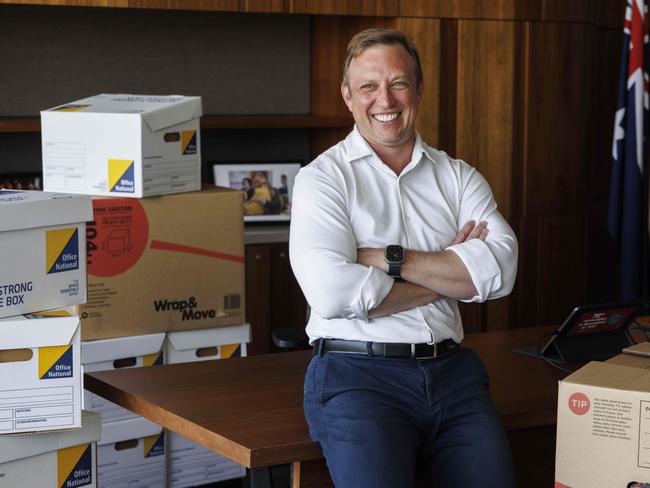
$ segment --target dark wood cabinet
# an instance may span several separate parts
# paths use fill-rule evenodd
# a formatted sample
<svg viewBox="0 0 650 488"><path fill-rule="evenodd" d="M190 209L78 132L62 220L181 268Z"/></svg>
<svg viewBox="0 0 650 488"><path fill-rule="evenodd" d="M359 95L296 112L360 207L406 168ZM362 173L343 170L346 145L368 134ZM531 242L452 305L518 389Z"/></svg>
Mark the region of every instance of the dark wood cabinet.
<svg viewBox="0 0 650 488"><path fill-rule="evenodd" d="M275 350L271 338L271 330L276 327L292 327L304 329L306 322L306 301L290 268L288 248L288 243L270 243L268 244L251 244L246 246L246 313L247 321L251 324L252 340L247 351L251 355L268 353Z"/></svg>

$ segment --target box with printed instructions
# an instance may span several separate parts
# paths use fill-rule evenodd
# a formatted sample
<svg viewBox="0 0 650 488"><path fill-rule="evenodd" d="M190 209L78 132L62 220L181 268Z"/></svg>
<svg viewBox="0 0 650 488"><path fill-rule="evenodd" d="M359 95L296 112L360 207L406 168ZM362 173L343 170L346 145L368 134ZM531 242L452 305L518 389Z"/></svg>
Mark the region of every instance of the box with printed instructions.
<svg viewBox="0 0 650 488"><path fill-rule="evenodd" d="M80 341L79 318L64 310L56 310L0 319L0 397L0 434L75 428L81 426L82 380L80 357Z"/></svg>
<svg viewBox="0 0 650 488"><path fill-rule="evenodd" d="M32 434L19 434L8 436L0 436L0 486L13 488L24 487L53 488L97 488L96 451L96 442L100 438L102 426L99 415L84 411L82 417L82 427L78 429Z"/></svg>
<svg viewBox="0 0 650 488"><path fill-rule="evenodd" d="M591 362L561 381L559 387L555 484L555 488L597 488L626 487L633 482L650 484L650 343L646 342L625 349L623 353L605 362Z"/></svg>
<svg viewBox="0 0 650 488"><path fill-rule="evenodd" d="M168 432L169 454L169 488L179 488L192 486L245 476L245 468L240 465L201 446L196 444L173 432ZM246 356L246 346L250 339L250 324L239 324L241 325L211 329L168 333L165 343L165 355L168 364L192 362Z"/></svg>
<svg viewBox="0 0 650 488"><path fill-rule="evenodd" d="M109 196L140 197L200 190L201 161L199 119L202 112L200 97L131 95L127 94L101 94L41 111L43 170L44 188L49 191Z"/></svg>
<svg viewBox="0 0 650 488"><path fill-rule="evenodd" d="M0 190L0 317L13 316L34 311L65 307L82 303L86 300L86 221L92 220L92 205L89 196L60 194L18 190Z"/></svg>
<svg viewBox="0 0 650 488"><path fill-rule="evenodd" d="M164 363L163 344L165 333L160 333L140 336L126 337L93 341L83 341L81 345L81 360L85 372L90 372L161 365ZM101 414L103 423L110 423L138 417L134 413L84 389L84 408Z"/></svg>

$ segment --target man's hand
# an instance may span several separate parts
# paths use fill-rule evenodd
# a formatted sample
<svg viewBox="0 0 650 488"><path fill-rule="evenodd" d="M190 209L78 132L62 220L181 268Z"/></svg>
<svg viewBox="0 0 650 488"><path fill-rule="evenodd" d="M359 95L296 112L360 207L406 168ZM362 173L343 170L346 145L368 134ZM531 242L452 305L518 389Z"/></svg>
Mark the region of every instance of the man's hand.
<svg viewBox="0 0 650 488"><path fill-rule="evenodd" d="M450 245L454 245L462 243L470 240L476 238L478 238L484 241L487 237L489 230L487 227L487 221L481 221L477 225L475 221L469 221L460 230L452 241Z"/></svg>

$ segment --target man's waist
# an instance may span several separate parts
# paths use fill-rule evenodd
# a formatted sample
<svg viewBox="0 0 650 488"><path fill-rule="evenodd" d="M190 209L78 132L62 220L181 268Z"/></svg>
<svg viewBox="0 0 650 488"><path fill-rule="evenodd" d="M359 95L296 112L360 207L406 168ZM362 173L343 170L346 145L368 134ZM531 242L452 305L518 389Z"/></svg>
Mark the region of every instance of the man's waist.
<svg viewBox="0 0 650 488"><path fill-rule="evenodd" d="M449 352L461 346L451 339L447 339L440 342L431 344L425 343L394 343L331 339L318 339L313 342L314 354L336 353L347 354L355 354L393 358L432 359Z"/></svg>

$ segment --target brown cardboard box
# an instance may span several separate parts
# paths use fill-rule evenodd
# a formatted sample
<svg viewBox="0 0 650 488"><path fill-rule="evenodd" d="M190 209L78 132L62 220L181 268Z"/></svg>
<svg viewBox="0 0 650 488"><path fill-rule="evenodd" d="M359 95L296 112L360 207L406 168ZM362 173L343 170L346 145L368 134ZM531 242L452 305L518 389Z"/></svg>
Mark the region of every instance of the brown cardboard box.
<svg viewBox="0 0 650 488"><path fill-rule="evenodd" d="M244 250L242 192L221 188L211 188L202 191L141 199L113 198L93 198L94 220L87 226L88 284L88 302L80 307L82 322L82 341L172 331L202 329L244 323Z"/></svg>
<svg viewBox="0 0 650 488"><path fill-rule="evenodd" d="M650 368L650 349L647 344L640 344L627 349L620 355L606 362L591 362L566 378L559 384L555 484L555 488L600 488L627 487L630 482L650 483Z"/></svg>

